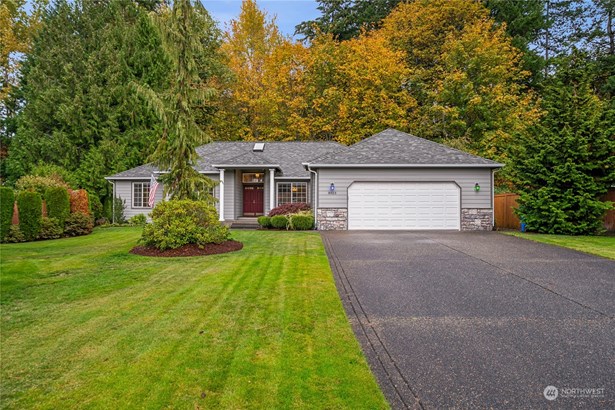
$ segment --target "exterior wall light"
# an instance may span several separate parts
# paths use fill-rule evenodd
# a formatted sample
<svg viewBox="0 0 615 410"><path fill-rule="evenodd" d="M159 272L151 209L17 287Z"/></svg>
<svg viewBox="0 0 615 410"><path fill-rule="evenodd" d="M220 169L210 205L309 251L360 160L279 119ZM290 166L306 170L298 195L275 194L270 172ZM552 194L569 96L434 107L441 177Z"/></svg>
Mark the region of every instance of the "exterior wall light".
<svg viewBox="0 0 615 410"><path fill-rule="evenodd" d="M336 188L334 183L331 183L328 190L328 194L332 194L332 195L336 194Z"/></svg>
<svg viewBox="0 0 615 410"><path fill-rule="evenodd" d="M479 187L481 186L477 183L476 182L474 188L475 192L479 192L481 187Z"/></svg>

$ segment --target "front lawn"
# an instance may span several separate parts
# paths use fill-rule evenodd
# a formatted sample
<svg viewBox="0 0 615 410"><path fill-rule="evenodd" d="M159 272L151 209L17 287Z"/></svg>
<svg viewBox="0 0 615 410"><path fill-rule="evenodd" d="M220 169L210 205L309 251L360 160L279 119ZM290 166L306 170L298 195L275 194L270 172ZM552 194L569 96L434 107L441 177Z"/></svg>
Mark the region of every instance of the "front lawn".
<svg viewBox="0 0 615 410"><path fill-rule="evenodd" d="M562 235L540 234L513 232L502 232L514 236L549 244L565 247L583 252L600 256L611 259L615 259L615 237L611 236L572 236Z"/></svg>
<svg viewBox="0 0 615 410"><path fill-rule="evenodd" d="M148 258L127 253L140 236L140 228L96 229L92 236L1 246L1 372L0 403L3 408L327 408L384 408L388 407L367 365L343 311L319 234L311 232L274 232L252 231L234 232L232 237L245 243L243 251L213 256L188 258Z"/></svg>

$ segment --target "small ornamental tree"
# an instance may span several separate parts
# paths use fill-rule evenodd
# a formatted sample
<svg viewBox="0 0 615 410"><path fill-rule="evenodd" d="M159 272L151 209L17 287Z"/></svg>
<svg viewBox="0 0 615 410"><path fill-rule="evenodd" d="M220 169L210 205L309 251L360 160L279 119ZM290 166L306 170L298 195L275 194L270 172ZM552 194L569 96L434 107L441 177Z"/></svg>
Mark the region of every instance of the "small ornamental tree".
<svg viewBox="0 0 615 410"><path fill-rule="evenodd" d="M19 227L26 241L37 239L41 230L42 216L42 199L41 195L35 192L24 191L18 195L17 202L19 213Z"/></svg>
<svg viewBox="0 0 615 410"><path fill-rule="evenodd" d="M7 235L11 226L14 207L15 198L13 190L7 187L0 187L0 240L3 240Z"/></svg>
<svg viewBox="0 0 615 410"><path fill-rule="evenodd" d="M544 233L577 235L594 234L603 229L602 215L613 205L600 200L614 180L615 162L615 147L613 137L615 130L615 115L592 91L583 59L576 53L562 66L545 90L544 105L547 113L539 125L535 126L528 135L521 136L519 145L514 150L513 177L520 194L518 214L529 230Z"/></svg>
<svg viewBox="0 0 615 410"><path fill-rule="evenodd" d="M61 227L63 226L66 219L70 213L70 201L67 189L62 187L49 187L45 193L45 198L47 209L47 216L50 218L55 218Z"/></svg>
<svg viewBox="0 0 615 410"><path fill-rule="evenodd" d="M89 204L87 191L83 189L73 190L69 191L70 197L70 213L82 213L86 215L90 214Z"/></svg>

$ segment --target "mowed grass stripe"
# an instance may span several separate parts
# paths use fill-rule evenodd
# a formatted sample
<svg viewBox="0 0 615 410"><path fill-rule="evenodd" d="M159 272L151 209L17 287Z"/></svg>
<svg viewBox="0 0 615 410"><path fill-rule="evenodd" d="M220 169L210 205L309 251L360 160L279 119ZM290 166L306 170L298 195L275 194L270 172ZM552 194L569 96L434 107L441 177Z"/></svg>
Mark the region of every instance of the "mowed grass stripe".
<svg viewBox="0 0 615 410"><path fill-rule="evenodd" d="M150 258L127 254L141 232L136 228L102 229L87 237L2 246L1 274L2 380L0 405L4 408L320 408L384 408L388 407L368 368L343 312L319 235L312 232L234 232L234 237L245 244L243 251L222 255L191 258Z"/></svg>

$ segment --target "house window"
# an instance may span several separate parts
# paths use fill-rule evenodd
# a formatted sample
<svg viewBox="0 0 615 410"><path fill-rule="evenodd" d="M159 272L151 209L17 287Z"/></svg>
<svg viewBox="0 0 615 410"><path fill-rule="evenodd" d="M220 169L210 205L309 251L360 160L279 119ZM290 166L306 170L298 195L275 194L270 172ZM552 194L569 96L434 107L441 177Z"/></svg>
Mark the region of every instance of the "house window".
<svg viewBox="0 0 615 410"><path fill-rule="evenodd" d="M277 185L277 205L279 206L288 203L308 203L308 195L307 182L279 182Z"/></svg>
<svg viewBox="0 0 615 410"><path fill-rule="evenodd" d="M133 186L132 207L135 208L150 208L149 203L150 182L135 182L131 185Z"/></svg>
<svg viewBox="0 0 615 410"><path fill-rule="evenodd" d="M243 173L242 176L242 182L245 183L263 183L264 181L264 173L260 173L256 172L258 173Z"/></svg>

